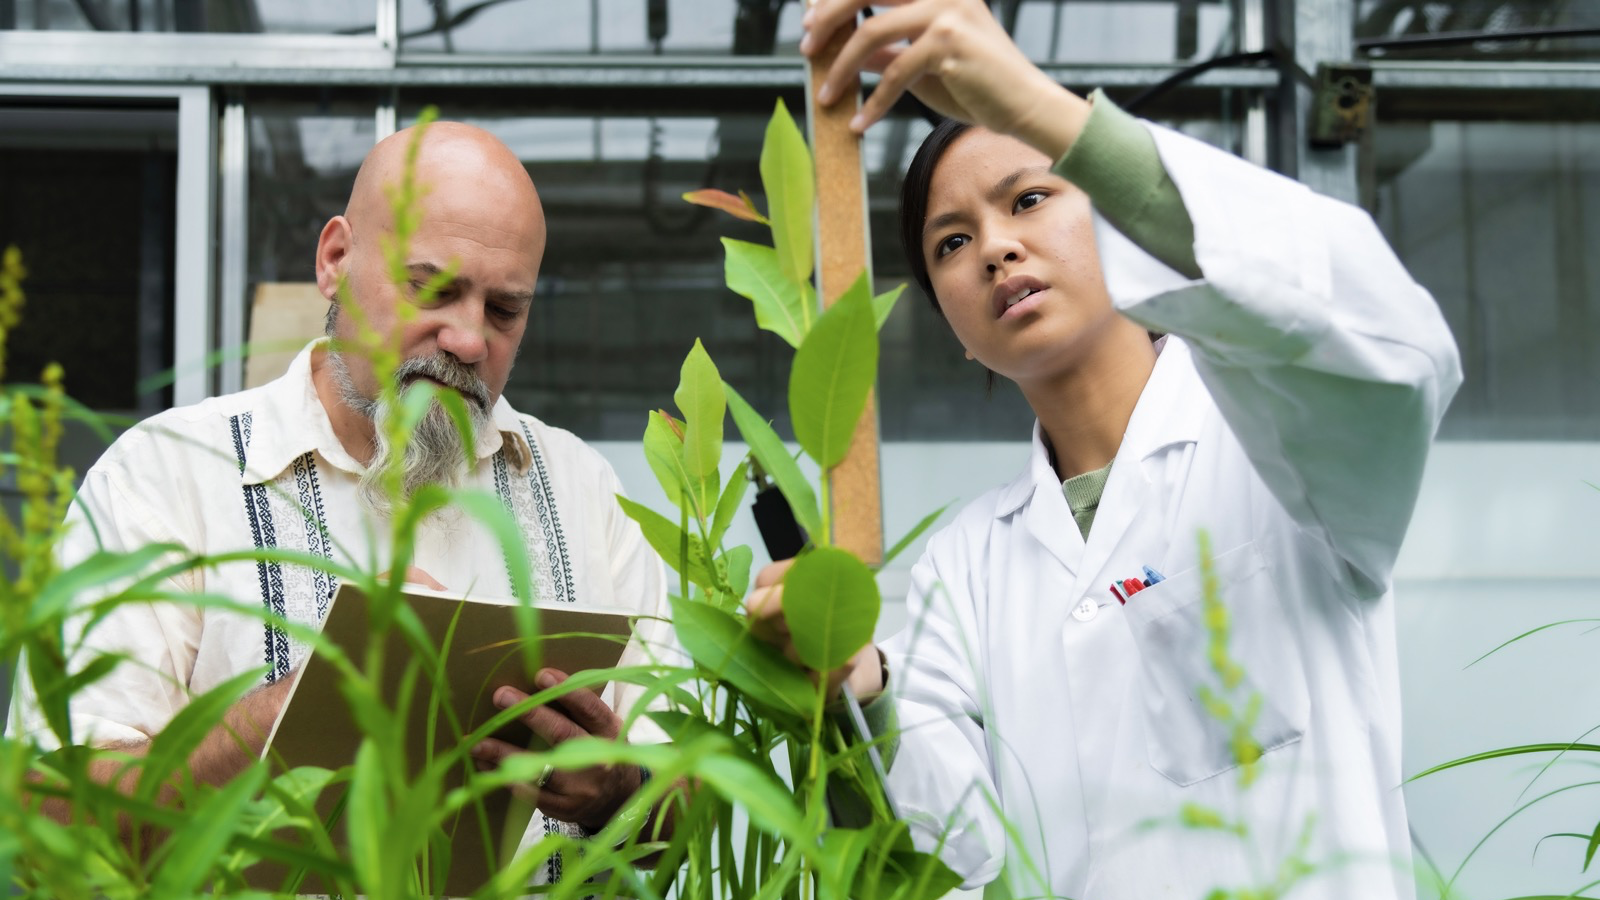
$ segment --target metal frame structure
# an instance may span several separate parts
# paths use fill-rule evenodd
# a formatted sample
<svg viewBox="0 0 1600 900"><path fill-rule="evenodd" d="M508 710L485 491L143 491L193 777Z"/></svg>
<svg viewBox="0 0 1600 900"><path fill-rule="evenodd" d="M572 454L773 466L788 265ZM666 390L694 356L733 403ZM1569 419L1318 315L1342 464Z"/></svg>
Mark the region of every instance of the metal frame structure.
<svg viewBox="0 0 1600 900"><path fill-rule="evenodd" d="M180 405L197 402L213 392L206 362L213 348L214 274L212 247L215 210L215 139L217 123L209 87L153 84L17 84L0 78L0 104L12 99L69 98L91 98L125 102L154 101L174 104L178 114L177 138L178 150L175 283L173 357L176 374L173 386L173 402Z"/></svg>

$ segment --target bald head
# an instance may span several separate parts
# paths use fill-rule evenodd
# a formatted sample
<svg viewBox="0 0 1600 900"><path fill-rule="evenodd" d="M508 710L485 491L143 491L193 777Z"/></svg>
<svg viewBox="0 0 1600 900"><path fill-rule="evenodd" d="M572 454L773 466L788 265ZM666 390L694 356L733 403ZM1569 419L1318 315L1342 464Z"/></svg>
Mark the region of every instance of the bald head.
<svg viewBox="0 0 1600 900"><path fill-rule="evenodd" d="M515 215L537 218L542 250L543 218L538 195L522 161L502 142L487 130L463 123L439 121L427 126L417 156L416 182L423 187L425 203L436 195L467 190L490 197ZM358 225L369 222L386 224L391 220L390 201L386 193L401 182L407 152L419 128L415 126L397 131L374 146L359 169L344 215Z"/></svg>

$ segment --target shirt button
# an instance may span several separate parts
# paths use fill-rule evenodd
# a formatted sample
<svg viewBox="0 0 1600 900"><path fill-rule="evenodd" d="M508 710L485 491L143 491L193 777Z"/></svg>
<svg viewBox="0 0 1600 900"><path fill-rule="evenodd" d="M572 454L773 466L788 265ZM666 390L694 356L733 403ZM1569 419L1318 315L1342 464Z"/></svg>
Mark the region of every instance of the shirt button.
<svg viewBox="0 0 1600 900"><path fill-rule="evenodd" d="M1073 618L1080 622L1087 622L1093 620L1098 614L1099 606L1092 600L1086 598L1075 607L1072 612Z"/></svg>

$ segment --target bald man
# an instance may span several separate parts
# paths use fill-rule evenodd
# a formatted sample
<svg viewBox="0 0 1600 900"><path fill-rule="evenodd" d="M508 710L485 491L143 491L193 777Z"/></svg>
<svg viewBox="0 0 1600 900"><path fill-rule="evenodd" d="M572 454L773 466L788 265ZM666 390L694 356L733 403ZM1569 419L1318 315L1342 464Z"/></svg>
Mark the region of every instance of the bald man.
<svg viewBox="0 0 1600 900"><path fill-rule="evenodd" d="M398 180L410 131L379 142L362 165L345 214L333 217L321 232L315 259L317 284L332 301L343 278L360 316L335 304L328 317L329 336L304 348L284 376L269 385L159 414L123 435L88 473L71 512L62 563L72 565L101 547L121 552L159 541L210 554L253 548L293 549L360 567L389 568L389 503L374 477L392 453L379 426L385 413L371 362L349 348L361 323L397 335L403 361L395 377L402 390L425 380L461 394L476 428L472 459L448 415L436 400L400 461L407 493L429 482L495 493L520 524L541 601L625 607L656 618L665 611L662 565L614 500L621 488L610 465L573 435L513 410L502 396L529 315L545 241L545 222L535 188L517 156L486 131L458 123L434 123L426 132L417 163L422 219L405 261L408 281L394 284L383 251L395 231L384 187ZM221 784L254 759L306 651L280 628L227 608L159 604L123 606L88 633L80 662L96 651L124 652L130 660L73 698L73 741L140 752L189 699L240 673L266 666L261 687L238 703L190 761L196 778ZM457 509L444 509L420 526L410 581L485 597L510 597L508 570L497 541ZM337 586L334 578L305 566L273 563L239 563L181 573L171 588L222 597L302 623L320 623ZM639 771L618 768L554 773L540 791L538 828L600 828L642 780ZM620 720L609 707L578 691L570 706L536 709L527 723L553 742L587 732L615 738ZM44 731L27 683L22 683L12 733ZM664 638L659 620L648 619L623 664L636 663ZM419 287L445 270L456 276L428 306L414 302ZM514 749L488 740L474 754L490 765ZM525 695L506 687L494 699L508 707ZM564 675L546 670L540 684Z"/></svg>

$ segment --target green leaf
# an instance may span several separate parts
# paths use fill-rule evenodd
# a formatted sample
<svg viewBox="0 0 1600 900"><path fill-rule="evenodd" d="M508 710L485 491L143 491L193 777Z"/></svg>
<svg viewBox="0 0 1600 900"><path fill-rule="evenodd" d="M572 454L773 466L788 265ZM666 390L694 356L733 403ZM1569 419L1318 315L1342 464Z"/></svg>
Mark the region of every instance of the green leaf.
<svg viewBox="0 0 1600 900"><path fill-rule="evenodd" d="M1404 783L1409 783L1430 775L1456 767L1481 761L1518 755L1552 752L1600 752L1600 745L1576 743L1545 743L1510 747L1473 754L1433 766L1408 778Z"/></svg>
<svg viewBox="0 0 1600 900"><path fill-rule="evenodd" d="M679 385L673 398L685 418L684 460L690 474L699 478L715 475L720 465L726 402L721 386L722 382L717 369L698 338L681 367ZM708 510L712 504L708 502L701 507Z"/></svg>
<svg viewBox="0 0 1600 900"><path fill-rule="evenodd" d="M787 398L796 436L804 450L826 470L843 460L877 375L878 349L866 279L863 273L836 303L823 313L794 356Z"/></svg>
<svg viewBox="0 0 1600 900"><path fill-rule="evenodd" d="M902 552L935 522L939 519L951 504L947 504L924 517L889 550L885 556L881 565L885 566Z"/></svg>
<svg viewBox="0 0 1600 900"><path fill-rule="evenodd" d="M143 800L154 800L158 791L174 772L187 771L187 761L208 734L222 725L227 712L261 680L265 667L256 667L228 679L190 700L150 742L137 794Z"/></svg>
<svg viewBox="0 0 1600 900"><path fill-rule="evenodd" d="M657 513L619 494L618 500L626 514L638 523L646 540L663 560L675 570L687 576L691 582L709 590L713 584L703 545L698 536L687 535L687 560L683 554L685 533L679 526Z"/></svg>
<svg viewBox="0 0 1600 900"><path fill-rule="evenodd" d="M850 896L863 856L879 837L878 828L857 829L834 827L823 833L819 856L818 873L821 878L818 897L822 900L845 900Z"/></svg>
<svg viewBox="0 0 1600 900"><path fill-rule="evenodd" d="M821 527L819 507L813 489L786 447L766 419L762 418L737 392L733 387L725 382L724 388L731 414L753 457L767 475L771 477L790 506L798 523L809 535L820 535Z"/></svg>
<svg viewBox="0 0 1600 900"><path fill-rule="evenodd" d="M749 468L748 458L741 461L729 479L717 504L709 540L711 547L719 547L749 488L748 472Z"/></svg>
<svg viewBox="0 0 1600 900"><path fill-rule="evenodd" d="M778 335L795 348L799 346L816 318L817 304L814 288L809 281L799 282L784 277L775 248L725 237L721 241L725 249L725 279L729 290L752 301L758 327Z"/></svg>
<svg viewBox="0 0 1600 900"><path fill-rule="evenodd" d="M738 197L718 189L708 188L684 193L681 198L689 203L720 210L743 220L769 224L767 218L760 214L749 197L741 193Z"/></svg>
<svg viewBox="0 0 1600 900"><path fill-rule="evenodd" d="M807 827L801 812L786 789L771 776L745 759L731 755L713 755L701 760L694 772L697 779L737 805L748 816L752 824L797 844L816 839Z"/></svg>
<svg viewBox="0 0 1600 900"><path fill-rule="evenodd" d="M680 643L701 668L732 685L753 702L792 719L800 719L808 714L815 691L807 677L775 648L751 634L745 622L726 612L704 603L672 597L673 624Z"/></svg>
<svg viewBox="0 0 1600 900"><path fill-rule="evenodd" d="M781 271L787 280L798 283L808 282L813 272L813 225L815 189L812 159L803 136L780 98L767 127L761 153L759 167L768 203L768 214Z"/></svg>
<svg viewBox="0 0 1600 900"><path fill-rule="evenodd" d="M721 558L726 567L728 588L731 594L738 598L743 598L749 588L750 575L753 559L753 551L749 545L740 545L727 550Z"/></svg>
<svg viewBox="0 0 1600 900"><path fill-rule="evenodd" d="M384 798L384 775L378 748L370 737L362 741L354 762L345 816L349 861L368 896L385 896L387 887L382 883L383 862L386 849L383 845L384 826L387 820Z"/></svg>
<svg viewBox="0 0 1600 900"><path fill-rule="evenodd" d="M248 768L209 797L199 807L189 810L184 826L170 837L167 844L173 851L160 863L150 895L167 897L192 896L208 880L219 857L235 833L233 825L238 821L247 803L265 779L265 766L256 765Z"/></svg>
<svg viewBox="0 0 1600 900"><path fill-rule="evenodd" d="M872 297L872 306L875 322L875 327L880 330L890 315L897 301L907 286L903 283L886 292Z"/></svg>
<svg viewBox="0 0 1600 900"><path fill-rule="evenodd" d="M177 544L148 544L135 550L126 552L97 551L78 563L54 576L43 586L29 609L28 625L30 629L63 615L75 597L120 580L138 576L166 554L186 555L187 551Z"/></svg>
<svg viewBox="0 0 1600 900"><path fill-rule="evenodd" d="M1600 823L1597 823L1593 832L1588 838L1585 852L1584 863L1582 871L1586 872L1591 864L1597 849L1600 848Z"/></svg>
<svg viewBox="0 0 1600 900"><path fill-rule="evenodd" d="M649 414L643 440L643 448L647 462L659 482L668 501L675 507L681 505L684 470L683 463L683 442L673 427L674 421L665 411L657 410Z"/></svg>
<svg viewBox="0 0 1600 900"><path fill-rule="evenodd" d="M783 579L783 613L801 661L816 672L829 672L842 666L871 639L880 610L881 599L872 571L859 559L843 549L822 547L800 556Z"/></svg>

